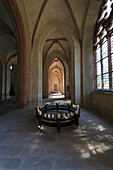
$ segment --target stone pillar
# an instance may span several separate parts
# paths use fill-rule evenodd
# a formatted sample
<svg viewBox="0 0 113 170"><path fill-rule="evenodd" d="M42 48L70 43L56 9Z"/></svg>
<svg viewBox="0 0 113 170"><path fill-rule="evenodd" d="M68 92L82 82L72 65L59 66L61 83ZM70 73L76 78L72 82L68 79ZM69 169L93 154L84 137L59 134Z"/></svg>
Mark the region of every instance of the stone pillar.
<svg viewBox="0 0 113 170"><path fill-rule="evenodd" d="M44 98L48 98L49 91L48 86L49 88L49 79L48 70L43 70L47 73L43 74L45 75L44 78L44 87L43 85L44 91ZM45 85L46 85L46 86L45 87Z"/></svg>
<svg viewBox="0 0 113 170"><path fill-rule="evenodd" d="M80 47L78 46L74 46L74 50L75 54L74 59L75 57L75 103L80 105L81 103L81 72L80 57Z"/></svg>
<svg viewBox="0 0 113 170"><path fill-rule="evenodd" d="M71 48L71 60L70 67L71 81L71 90L70 88L71 92L71 102L74 103L75 103L75 63L74 50L74 44Z"/></svg>
<svg viewBox="0 0 113 170"><path fill-rule="evenodd" d="M6 70L6 76L5 74L6 80L6 99L9 99L10 97L9 93L10 91L10 66L8 64Z"/></svg>
<svg viewBox="0 0 113 170"><path fill-rule="evenodd" d="M36 107L38 105L42 105L42 54L40 53L39 52L37 56L37 48L33 48L35 49L31 57L32 57L31 66L31 73L30 78L31 82L30 80L31 84L29 85L31 85L31 89L30 94L31 102L30 106L32 107Z"/></svg>
<svg viewBox="0 0 113 170"><path fill-rule="evenodd" d="M42 103L42 54L39 55L40 56L41 55L41 57L38 57L38 105L41 105Z"/></svg>
<svg viewBox="0 0 113 170"><path fill-rule="evenodd" d="M2 100L6 99L5 98L5 69L3 67L2 78Z"/></svg>
<svg viewBox="0 0 113 170"><path fill-rule="evenodd" d="M89 7L87 13L86 20L84 28L83 43L82 48L83 46L83 57L82 55L83 61L83 107L86 108L90 109L92 104L91 100L91 93L94 89L94 76L93 59L93 48L94 30L96 22L96 21L100 7L100 6L102 2L101 0L99 1L95 1L91 0L89 4Z"/></svg>

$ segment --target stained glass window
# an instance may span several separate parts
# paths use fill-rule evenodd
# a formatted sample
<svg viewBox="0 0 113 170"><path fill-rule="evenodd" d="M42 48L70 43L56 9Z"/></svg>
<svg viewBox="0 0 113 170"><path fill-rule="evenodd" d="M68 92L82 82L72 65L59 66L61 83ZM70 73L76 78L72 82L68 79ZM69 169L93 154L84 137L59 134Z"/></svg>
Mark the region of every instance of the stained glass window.
<svg viewBox="0 0 113 170"><path fill-rule="evenodd" d="M108 57L104 59L103 60L103 74L108 72Z"/></svg>
<svg viewBox="0 0 113 170"><path fill-rule="evenodd" d="M111 58L112 70L113 72L113 55L112 53Z"/></svg>
<svg viewBox="0 0 113 170"><path fill-rule="evenodd" d="M101 90L113 90L113 20L112 13L113 7L112 9L113 4L113 0L105 0L107 1L103 1L102 5L100 10L101 12L98 17L97 22L95 29L95 36L94 40L95 40L94 44L95 48L95 66L96 74L95 72L96 87L94 88Z"/></svg>
<svg viewBox="0 0 113 170"><path fill-rule="evenodd" d="M103 6L104 9L101 14L100 20L104 19L103 18L107 19L109 16L111 12L112 8L111 9L112 1L113 0L107 0L106 4Z"/></svg>
<svg viewBox="0 0 113 170"><path fill-rule="evenodd" d="M113 53L113 33L111 36L111 53Z"/></svg>
<svg viewBox="0 0 113 170"><path fill-rule="evenodd" d="M108 50L107 41L105 41L102 45L102 58L105 58L108 54Z"/></svg>
<svg viewBox="0 0 113 170"><path fill-rule="evenodd" d="M112 90L113 88L113 71L112 73Z"/></svg>
<svg viewBox="0 0 113 170"><path fill-rule="evenodd" d="M103 77L103 86L104 84L103 88L105 89L109 89L109 74L104 74Z"/></svg>
<svg viewBox="0 0 113 170"><path fill-rule="evenodd" d="M100 46L99 46L96 51L96 61L97 63L100 59Z"/></svg>
<svg viewBox="0 0 113 170"><path fill-rule="evenodd" d="M99 62L95 65L97 66L96 68L97 72L97 75L101 75L101 62Z"/></svg>
<svg viewBox="0 0 113 170"><path fill-rule="evenodd" d="M100 89L102 88L102 84L101 75L99 76L97 76L97 88Z"/></svg>
<svg viewBox="0 0 113 170"><path fill-rule="evenodd" d="M112 90L113 88L113 34L112 34L110 39L111 43L111 75L112 73L111 80L112 78L111 82L112 81L111 85L112 83Z"/></svg>

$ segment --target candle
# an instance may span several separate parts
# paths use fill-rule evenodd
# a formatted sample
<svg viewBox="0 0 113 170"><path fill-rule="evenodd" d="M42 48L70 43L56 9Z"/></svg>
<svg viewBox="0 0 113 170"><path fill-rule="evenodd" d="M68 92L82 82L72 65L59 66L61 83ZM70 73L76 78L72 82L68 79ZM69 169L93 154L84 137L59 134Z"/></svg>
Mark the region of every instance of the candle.
<svg viewBox="0 0 113 170"><path fill-rule="evenodd" d="M78 111L75 111L75 114L78 114Z"/></svg>
<svg viewBox="0 0 113 170"><path fill-rule="evenodd" d="M67 118L68 117L71 115L67 114Z"/></svg>
<svg viewBox="0 0 113 170"><path fill-rule="evenodd" d="M57 115L58 119L60 119L60 114Z"/></svg>
<svg viewBox="0 0 113 170"><path fill-rule="evenodd" d="M48 118L50 118L50 114L48 114Z"/></svg>
<svg viewBox="0 0 113 170"><path fill-rule="evenodd" d="M73 104L72 107L75 108L76 108L76 105Z"/></svg>
<svg viewBox="0 0 113 170"><path fill-rule="evenodd" d="M73 113L71 111L71 116L73 116Z"/></svg>
<svg viewBox="0 0 113 170"><path fill-rule="evenodd" d="M39 115L42 115L42 113L43 112L39 111Z"/></svg>
<svg viewBox="0 0 113 170"><path fill-rule="evenodd" d="M64 112L63 114L63 118L66 118L66 116Z"/></svg>
<svg viewBox="0 0 113 170"><path fill-rule="evenodd" d="M79 105L77 105L77 108L79 108Z"/></svg>
<svg viewBox="0 0 113 170"><path fill-rule="evenodd" d="M52 115L52 118L54 118L54 115Z"/></svg>

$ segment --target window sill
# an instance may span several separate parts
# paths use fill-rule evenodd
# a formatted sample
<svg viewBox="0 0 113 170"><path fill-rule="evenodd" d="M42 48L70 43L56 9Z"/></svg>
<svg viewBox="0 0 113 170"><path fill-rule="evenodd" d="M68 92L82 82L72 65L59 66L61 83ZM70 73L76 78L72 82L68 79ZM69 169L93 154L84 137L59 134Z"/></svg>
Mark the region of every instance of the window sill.
<svg viewBox="0 0 113 170"><path fill-rule="evenodd" d="M95 90L91 92L96 93L106 94L113 95L113 91L101 90L95 89Z"/></svg>

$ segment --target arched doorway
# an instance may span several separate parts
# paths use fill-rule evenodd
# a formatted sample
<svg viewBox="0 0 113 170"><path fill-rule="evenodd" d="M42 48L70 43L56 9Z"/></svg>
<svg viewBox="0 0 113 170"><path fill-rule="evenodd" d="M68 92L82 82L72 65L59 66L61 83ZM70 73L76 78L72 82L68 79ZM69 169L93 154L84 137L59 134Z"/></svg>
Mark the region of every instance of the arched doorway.
<svg viewBox="0 0 113 170"><path fill-rule="evenodd" d="M17 82L18 82L17 77L18 72L17 65L17 55L10 57L9 61L7 63L7 69L6 73L7 71L6 75L7 73L6 77L7 81L6 79L6 99L8 99L12 97L13 96L17 97L17 90L18 88L17 85L18 87Z"/></svg>
<svg viewBox="0 0 113 170"><path fill-rule="evenodd" d="M17 81L17 66L18 65L14 64L10 66L10 96L15 96L16 95Z"/></svg>
<svg viewBox="0 0 113 170"><path fill-rule="evenodd" d="M64 77L64 67L60 60L56 57L52 60L52 61L49 67L48 72L48 95L50 95L54 93L54 94L61 95L65 95L65 85L64 81L65 83L64 79L65 75Z"/></svg>

